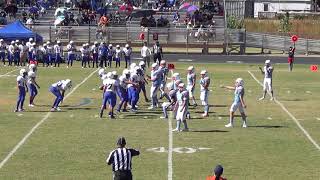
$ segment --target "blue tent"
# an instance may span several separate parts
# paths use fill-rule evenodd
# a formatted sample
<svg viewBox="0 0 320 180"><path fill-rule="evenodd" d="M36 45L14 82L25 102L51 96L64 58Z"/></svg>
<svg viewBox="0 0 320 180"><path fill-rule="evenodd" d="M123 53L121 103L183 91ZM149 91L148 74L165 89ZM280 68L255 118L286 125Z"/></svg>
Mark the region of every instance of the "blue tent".
<svg viewBox="0 0 320 180"><path fill-rule="evenodd" d="M35 33L26 27L18 20L14 22L10 24L9 24L4 27L0 29L0 39L3 39L7 42L15 40L26 41L24 42L28 41L29 38L32 38L38 42L42 42L43 40L43 38L39 35L36 33Z"/></svg>

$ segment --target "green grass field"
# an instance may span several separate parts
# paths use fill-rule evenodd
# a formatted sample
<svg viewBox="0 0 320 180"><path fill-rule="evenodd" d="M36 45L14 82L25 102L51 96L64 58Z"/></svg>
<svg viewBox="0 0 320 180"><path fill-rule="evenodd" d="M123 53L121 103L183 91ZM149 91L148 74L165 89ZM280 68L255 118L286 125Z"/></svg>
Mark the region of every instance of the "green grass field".
<svg viewBox="0 0 320 180"><path fill-rule="evenodd" d="M174 180L200 180L211 174L213 168L219 163L225 167L224 176L230 180L289 180L293 179L320 180L320 150L314 146L285 111L277 104L268 98L264 101L256 101L261 95L262 87L247 73L248 69L262 82L263 76L259 73L257 64L194 64L198 75L203 68L208 70L212 79L210 99L211 109L210 118L201 118L202 107L191 108L192 119L188 121L191 132L173 133L173 152L172 167ZM127 140L127 146L140 149L141 155L133 159L133 174L135 180L163 180L168 179L168 121L160 119L161 110L147 110L148 105L140 97L138 114L128 113L117 114L116 119L98 118L98 114L101 103L101 92L98 88L100 81L96 72L72 93L63 103L61 107L62 111L51 114L0 169L0 179L37 179L41 180L62 179L111 179L112 175L111 167L106 165L105 160L107 154L116 147L116 141L119 136L124 136ZM4 159L20 140L40 121L47 115L54 98L48 91L49 85L59 80L68 78L72 79L74 88L95 70L91 69L84 69L77 66L70 69L62 68L38 68L38 82L41 87L39 94L35 99L36 107L31 108L27 106L30 97L26 97L25 107L26 111L21 113L14 113L17 91L15 87L16 71L0 77L0 154L0 162ZM275 64L274 81L275 96L297 119L315 141L320 144L320 90L320 73L310 72L308 65L296 65L293 73L287 72L287 66ZM236 126L231 129L223 127L228 121L229 108L233 99L233 92L219 88L219 84L232 85L237 77L242 77L245 83L248 124L248 129L241 128L241 117L235 117ZM191 64L176 63L177 70L185 79L186 73L185 69ZM14 68L0 67L0 75L4 75ZM154 152L147 149L164 147L165 152ZM195 92L199 103L199 84ZM172 126L175 127L175 120L172 120ZM186 153L188 149L192 148L190 153ZM198 148L211 148L201 150Z"/></svg>

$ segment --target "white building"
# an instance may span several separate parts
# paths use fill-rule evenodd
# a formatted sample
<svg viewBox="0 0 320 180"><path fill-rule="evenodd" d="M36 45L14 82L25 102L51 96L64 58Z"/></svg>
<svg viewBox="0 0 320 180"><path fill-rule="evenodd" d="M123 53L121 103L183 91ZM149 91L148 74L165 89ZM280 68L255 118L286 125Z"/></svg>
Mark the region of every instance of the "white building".
<svg viewBox="0 0 320 180"><path fill-rule="evenodd" d="M259 12L271 13L288 12L309 12L314 10L314 5L316 0L255 0L254 5L254 17L259 17Z"/></svg>

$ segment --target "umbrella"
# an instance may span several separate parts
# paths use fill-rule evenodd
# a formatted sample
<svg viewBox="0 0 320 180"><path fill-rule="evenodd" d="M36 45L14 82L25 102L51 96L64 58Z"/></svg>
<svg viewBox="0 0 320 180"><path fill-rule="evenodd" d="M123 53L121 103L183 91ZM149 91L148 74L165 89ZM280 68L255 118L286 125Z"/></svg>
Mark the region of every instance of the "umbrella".
<svg viewBox="0 0 320 180"><path fill-rule="evenodd" d="M35 6L29 8L29 12L34 14L38 13L39 9Z"/></svg>
<svg viewBox="0 0 320 180"><path fill-rule="evenodd" d="M58 14L59 13L64 14L67 9L63 7L61 8L57 8L54 15L57 16Z"/></svg>
<svg viewBox="0 0 320 180"><path fill-rule="evenodd" d="M193 6L188 7L187 11L190 12L192 12L198 10L198 7L193 5Z"/></svg>
<svg viewBox="0 0 320 180"><path fill-rule="evenodd" d="M120 11L125 11L127 7L125 6L127 5L121 5L119 8Z"/></svg>
<svg viewBox="0 0 320 180"><path fill-rule="evenodd" d="M135 18L143 17L147 17L155 14L156 12L152 10L142 10L132 13L132 17L137 17Z"/></svg>
<svg viewBox="0 0 320 180"><path fill-rule="evenodd" d="M183 3L179 8L179 10L183 9L187 9L188 7L193 6L189 3Z"/></svg>

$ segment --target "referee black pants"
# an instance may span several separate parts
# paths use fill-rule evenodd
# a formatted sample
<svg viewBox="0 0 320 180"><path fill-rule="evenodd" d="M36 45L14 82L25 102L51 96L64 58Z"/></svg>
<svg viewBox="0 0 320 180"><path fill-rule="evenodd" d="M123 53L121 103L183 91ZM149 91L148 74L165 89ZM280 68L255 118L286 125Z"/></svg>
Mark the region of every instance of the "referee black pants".
<svg viewBox="0 0 320 180"><path fill-rule="evenodd" d="M113 180L132 180L132 175L131 171L116 171L114 172L114 176Z"/></svg>

